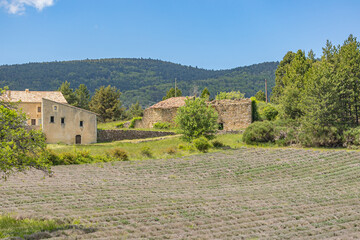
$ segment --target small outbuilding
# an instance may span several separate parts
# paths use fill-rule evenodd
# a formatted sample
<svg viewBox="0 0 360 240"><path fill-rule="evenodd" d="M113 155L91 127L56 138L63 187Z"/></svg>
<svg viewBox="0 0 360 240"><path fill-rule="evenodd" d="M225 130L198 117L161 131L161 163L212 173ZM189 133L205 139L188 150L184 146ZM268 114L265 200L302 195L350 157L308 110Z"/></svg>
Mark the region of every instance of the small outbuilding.
<svg viewBox="0 0 360 240"><path fill-rule="evenodd" d="M210 102L207 102L207 104L213 106L218 113L218 121L220 130L237 130L245 128L251 124L252 120L252 105L250 99L242 99L240 100L214 100ZM139 128L152 128L155 123L160 122L168 122L174 125L174 120L176 116L178 108L185 105L185 101L188 97L173 97L160 102L144 110L142 121L137 122L136 127Z"/></svg>

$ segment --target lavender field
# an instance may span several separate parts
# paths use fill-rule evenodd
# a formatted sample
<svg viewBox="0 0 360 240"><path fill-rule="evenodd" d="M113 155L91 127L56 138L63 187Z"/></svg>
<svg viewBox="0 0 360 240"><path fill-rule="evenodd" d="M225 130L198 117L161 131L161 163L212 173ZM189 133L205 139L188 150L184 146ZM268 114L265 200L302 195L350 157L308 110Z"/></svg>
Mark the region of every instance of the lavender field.
<svg viewBox="0 0 360 240"><path fill-rule="evenodd" d="M33 172L11 176L7 182L0 182L0 214L10 214L20 217L30 217L43 219L78 220L79 228L60 230L50 233L53 239L356 239L360 238L360 153L355 151L320 151L292 149L239 148L241 149L174 159L119 162L99 165L54 166L54 177L43 177L42 172Z"/></svg>

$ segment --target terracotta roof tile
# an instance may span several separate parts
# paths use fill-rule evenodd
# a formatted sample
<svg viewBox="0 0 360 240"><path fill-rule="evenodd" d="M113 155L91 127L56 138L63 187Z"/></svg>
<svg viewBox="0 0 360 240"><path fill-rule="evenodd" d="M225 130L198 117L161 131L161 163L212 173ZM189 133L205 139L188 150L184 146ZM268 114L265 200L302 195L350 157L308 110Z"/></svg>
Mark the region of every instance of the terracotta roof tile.
<svg viewBox="0 0 360 240"><path fill-rule="evenodd" d="M6 92L7 97L9 98L11 102L19 102L17 101L26 102L42 102L42 98L45 98L56 102L63 103L67 103L66 99L64 97L60 91L31 91L27 90L23 91L12 91L10 90Z"/></svg>

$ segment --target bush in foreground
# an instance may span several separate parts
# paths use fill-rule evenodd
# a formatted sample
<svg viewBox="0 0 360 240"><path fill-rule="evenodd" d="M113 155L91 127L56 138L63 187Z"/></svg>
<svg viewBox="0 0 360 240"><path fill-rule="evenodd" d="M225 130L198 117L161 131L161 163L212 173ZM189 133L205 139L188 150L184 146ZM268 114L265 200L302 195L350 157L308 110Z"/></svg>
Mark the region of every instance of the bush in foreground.
<svg viewBox="0 0 360 240"><path fill-rule="evenodd" d="M151 147L145 146L141 148L141 154L147 157L152 157L152 153L150 148Z"/></svg>
<svg viewBox="0 0 360 240"><path fill-rule="evenodd" d="M272 124L268 121L264 121L262 122L255 122L250 125L245 131L242 138L243 141L248 144L252 144L257 142L261 143L268 142L273 142L275 139L274 129L273 124Z"/></svg>
<svg viewBox="0 0 360 240"><path fill-rule="evenodd" d="M221 148L225 146L223 143L217 140L214 140L212 143L213 147L216 148Z"/></svg>
<svg viewBox="0 0 360 240"><path fill-rule="evenodd" d="M207 139L205 137L201 137L199 138L194 140L193 143L196 149L197 149L202 152L207 152L208 150L211 146Z"/></svg>
<svg viewBox="0 0 360 240"><path fill-rule="evenodd" d="M127 152L125 150L118 148L114 148L114 149L110 151L110 155L115 158L119 160L126 161L130 160L129 159Z"/></svg>
<svg viewBox="0 0 360 240"><path fill-rule="evenodd" d="M204 99L199 98L191 99L189 98L185 100L186 105L178 109L176 119L176 123L179 129L179 133L183 134L183 139L190 142L193 139L203 136L209 139L213 138L216 131L218 127L217 121L218 115L216 111L212 107L207 105Z"/></svg>
<svg viewBox="0 0 360 240"><path fill-rule="evenodd" d="M109 156L107 156L91 155L88 151L84 151L68 152L57 154L49 150L48 150L46 154L48 156L46 156L51 165L67 165L80 164L84 164L100 162L107 162L119 160Z"/></svg>

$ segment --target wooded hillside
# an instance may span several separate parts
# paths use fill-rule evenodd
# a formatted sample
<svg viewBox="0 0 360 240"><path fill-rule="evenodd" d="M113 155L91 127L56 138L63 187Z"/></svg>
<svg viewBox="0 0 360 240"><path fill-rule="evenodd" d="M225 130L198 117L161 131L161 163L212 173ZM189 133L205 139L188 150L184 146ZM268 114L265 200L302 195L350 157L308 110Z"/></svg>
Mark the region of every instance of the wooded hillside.
<svg viewBox="0 0 360 240"><path fill-rule="evenodd" d="M238 90L246 94L246 98L252 96L259 90L264 88L264 78L268 79L269 87L269 92L274 85L275 71L279 62L269 62L226 70L209 70L157 60L149 59L131 59L120 58L116 59L106 59L73 61L34 63L11 65L6 65L0 66L0 86L7 86L13 90L23 90L27 88L31 90L56 90L65 81L71 82L71 88L77 88L81 83L86 85L92 94L95 89L103 85L111 85L116 87L121 90L122 94L121 98L125 107L138 101L145 107L150 105L162 99L168 89L173 86L174 80L176 77L179 88L183 90L183 95L191 95L197 87L199 93L205 87L209 88L212 98L217 92L224 91Z"/></svg>

